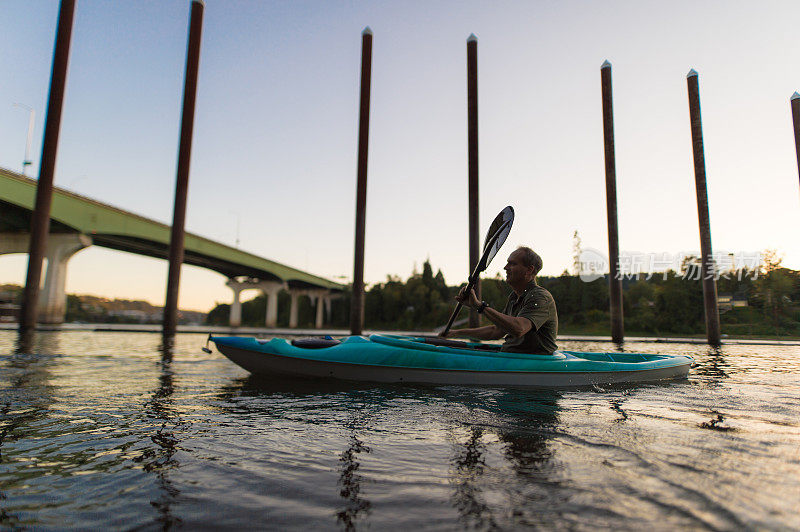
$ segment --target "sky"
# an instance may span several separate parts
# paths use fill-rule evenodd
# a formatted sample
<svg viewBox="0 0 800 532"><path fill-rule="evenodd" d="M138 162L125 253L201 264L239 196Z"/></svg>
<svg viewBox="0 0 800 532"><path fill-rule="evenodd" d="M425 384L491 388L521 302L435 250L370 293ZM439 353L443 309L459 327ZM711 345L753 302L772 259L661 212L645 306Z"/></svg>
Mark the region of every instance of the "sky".
<svg viewBox="0 0 800 532"><path fill-rule="evenodd" d="M544 258L543 274L556 275L573 266L573 233L578 230L583 246L607 251L600 69L604 59L612 63L620 246L623 251L645 253L700 252L686 78L692 67L699 75L713 248L738 253L777 248L785 266L800 270L800 193L789 97L800 88L800 48L795 44L800 2L513 1L291 1L207 0L205 6L186 230L340 282L351 282L353 270L361 32L367 25L374 31L364 281L376 284L392 274L406 278L427 259L454 285L468 276L466 42L471 33L478 38L480 221L482 237L497 212L511 204L517 215L507 243L485 274L501 272L506 254L519 245L532 246ZM190 2L77 0L55 178L55 185L168 224L172 218ZM31 176L37 176L59 2L43 0L0 0L0 167L22 171L29 114L15 102L36 110ZM68 265L67 292L164 302L167 262L92 246L76 254ZM181 276L180 308L206 310L233 297L221 274L186 265ZM21 254L0 256L0 283L24 283L27 257Z"/></svg>

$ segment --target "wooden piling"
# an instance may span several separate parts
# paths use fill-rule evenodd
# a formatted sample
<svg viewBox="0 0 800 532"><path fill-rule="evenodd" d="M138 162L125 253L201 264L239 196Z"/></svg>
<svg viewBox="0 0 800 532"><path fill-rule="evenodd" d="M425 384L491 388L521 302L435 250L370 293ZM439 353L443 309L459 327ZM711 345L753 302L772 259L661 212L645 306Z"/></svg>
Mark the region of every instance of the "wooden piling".
<svg viewBox="0 0 800 532"><path fill-rule="evenodd" d="M469 273L474 270L480 258L479 229L479 171L478 148L478 74L477 51L477 37L472 33L467 40L467 99L468 121L468 207ZM480 327L480 316L474 309L470 309L469 318L469 327ZM474 291L480 300L481 297L480 280L476 279Z"/></svg>
<svg viewBox="0 0 800 532"><path fill-rule="evenodd" d="M687 82L690 114L697 201L702 262L701 269L708 344L715 346L720 345L721 337L719 314L717 303L717 291L715 273L715 266L713 262L706 177L699 91L698 73L693 68L687 75Z"/></svg>
<svg viewBox="0 0 800 532"><path fill-rule="evenodd" d="M797 159L798 165L798 175L800 178L800 93L796 92L791 96L791 108L793 123Z"/></svg>
<svg viewBox="0 0 800 532"><path fill-rule="evenodd" d="M364 318L364 283L363 279L364 267L365 227L369 126L370 96L371 78L372 32L368 26L362 33L362 50L361 73L358 158L355 239L354 276L352 290L350 329L352 335L359 335L363 332Z"/></svg>
<svg viewBox="0 0 800 532"><path fill-rule="evenodd" d="M168 280L163 318L163 336L172 336L176 333L180 276L184 255L185 221L195 106L204 6L203 0L193 0L191 7L183 99L182 117L176 183L176 189L170 240Z"/></svg>
<svg viewBox="0 0 800 532"><path fill-rule="evenodd" d="M19 331L24 335L28 335L35 329L37 318L37 310L43 259L49 231L53 184L62 110L66 81L70 46L74 15L75 0L62 0L60 5L55 46L51 75L49 97L45 125L43 144L39 168L40 172L37 186L36 199L31 221L28 266L21 310Z"/></svg>
<svg viewBox="0 0 800 532"><path fill-rule="evenodd" d="M615 150L613 115L612 70L610 62L605 61L601 67L601 79L605 166L609 257L609 290L612 340L617 343L623 342L624 336L622 283L619 268L619 248L616 183Z"/></svg>

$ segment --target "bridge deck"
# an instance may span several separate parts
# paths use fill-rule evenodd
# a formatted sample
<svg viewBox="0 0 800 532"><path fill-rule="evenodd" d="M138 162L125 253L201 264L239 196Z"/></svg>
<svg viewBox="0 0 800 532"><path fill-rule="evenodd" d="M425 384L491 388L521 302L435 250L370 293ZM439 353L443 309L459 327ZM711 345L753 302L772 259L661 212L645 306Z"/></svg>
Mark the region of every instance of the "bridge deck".
<svg viewBox="0 0 800 532"><path fill-rule="evenodd" d="M51 211L51 232L75 232L90 235L95 245L164 259L168 258L170 234L170 226L62 189L54 187ZM245 276L268 280L284 281L294 288L323 288L335 290L343 290L343 285L323 278L187 232L185 238L185 263L210 269L229 277ZM37 181L0 167L0 232L28 232L34 202Z"/></svg>

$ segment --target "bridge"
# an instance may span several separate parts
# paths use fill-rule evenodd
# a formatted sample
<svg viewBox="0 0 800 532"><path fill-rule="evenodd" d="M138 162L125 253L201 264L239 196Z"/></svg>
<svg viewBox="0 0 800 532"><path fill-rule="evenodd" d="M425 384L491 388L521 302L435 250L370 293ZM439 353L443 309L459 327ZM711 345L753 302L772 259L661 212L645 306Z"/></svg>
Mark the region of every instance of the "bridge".
<svg viewBox="0 0 800 532"><path fill-rule="evenodd" d="M67 261L77 252L92 245L164 259L169 256L170 226L62 189L54 186L50 220L50 232L46 254L47 268L39 303L39 321L46 323L62 323L66 306L65 284ZM240 292L256 288L264 293L267 301L266 327L277 326L278 293L285 289L291 296L290 327L297 327L297 297L306 296L316 301L316 327L322 327L325 309L330 313L330 301L334 294L341 292L344 286L329 280L190 233L186 233L184 263L209 269L228 277L226 284L233 292L230 320L231 326L239 326L241 322ZM0 254L27 253L29 248L29 228L36 195L36 180L0 167Z"/></svg>

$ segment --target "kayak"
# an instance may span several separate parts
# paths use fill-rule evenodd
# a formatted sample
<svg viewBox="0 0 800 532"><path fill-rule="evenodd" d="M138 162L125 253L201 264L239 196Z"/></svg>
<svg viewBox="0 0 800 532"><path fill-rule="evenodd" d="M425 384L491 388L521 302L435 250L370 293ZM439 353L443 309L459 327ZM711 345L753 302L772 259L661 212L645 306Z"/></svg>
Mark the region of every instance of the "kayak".
<svg viewBox="0 0 800 532"><path fill-rule="evenodd" d="M350 336L339 340L328 337L288 340L280 338L267 340L250 337L209 337L220 352L237 365L256 375L286 375L374 382L522 386L557 388L615 383L646 382L685 378L694 360L688 356L629 353L595 353L571 351L557 351L550 355L529 354L500 351L500 345L477 342L463 342L426 337L386 335L373 334L369 336Z"/></svg>

